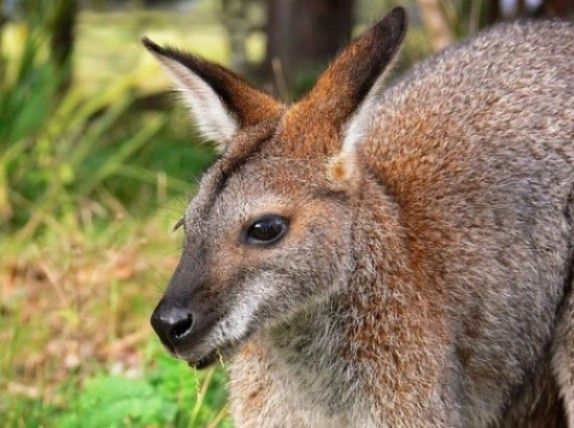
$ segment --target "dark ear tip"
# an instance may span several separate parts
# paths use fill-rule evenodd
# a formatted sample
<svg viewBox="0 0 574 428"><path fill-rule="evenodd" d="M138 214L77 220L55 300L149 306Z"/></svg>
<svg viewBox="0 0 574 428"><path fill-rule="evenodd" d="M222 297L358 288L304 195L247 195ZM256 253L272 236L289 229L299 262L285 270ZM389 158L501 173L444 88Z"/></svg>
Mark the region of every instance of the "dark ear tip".
<svg viewBox="0 0 574 428"><path fill-rule="evenodd" d="M157 54L162 54L163 52L163 48L161 48L161 47L146 36L141 39L141 42L145 48L146 48L151 52Z"/></svg>
<svg viewBox="0 0 574 428"><path fill-rule="evenodd" d="M398 6L392 9L386 16L383 20L389 20L395 25L402 27L406 27L407 23L408 17L407 13L404 7Z"/></svg>
<svg viewBox="0 0 574 428"><path fill-rule="evenodd" d="M407 13L404 7L402 6L395 6L388 14L388 16L393 18L394 19L400 19L405 20L407 17Z"/></svg>
<svg viewBox="0 0 574 428"><path fill-rule="evenodd" d="M379 21L374 25L375 32L385 37L390 37L398 40L399 42L404 37L408 24L408 16L404 7L399 6L394 8L389 12Z"/></svg>

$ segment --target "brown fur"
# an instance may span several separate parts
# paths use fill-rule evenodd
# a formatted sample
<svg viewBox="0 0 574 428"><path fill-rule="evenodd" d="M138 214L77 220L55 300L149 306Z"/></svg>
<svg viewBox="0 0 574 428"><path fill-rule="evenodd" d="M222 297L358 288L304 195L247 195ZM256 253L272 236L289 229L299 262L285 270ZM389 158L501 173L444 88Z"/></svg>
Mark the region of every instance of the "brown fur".
<svg viewBox="0 0 574 428"><path fill-rule="evenodd" d="M154 316L182 303L194 315L193 336L174 345L174 353L200 366L218 352L231 359L231 402L236 426L345 426L422 427L571 426L574 422L574 298L570 292L572 277L574 158L574 25L557 22L504 24L420 64L385 91L379 90L381 76L397 51L405 31L404 10L396 9L340 55L305 98L289 108L265 101L257 124L241 127L220 158L202 180L199 192L185 215L187 242L181 262ZM280 241L268 247L247 245L240 238L253 221L268 213L289 219L289 231ZM224 99L231 115L242 115L246 105ZM213 69L190 61L182 61L194 74ZM224 83L223 94L238 89Z"/></svg>

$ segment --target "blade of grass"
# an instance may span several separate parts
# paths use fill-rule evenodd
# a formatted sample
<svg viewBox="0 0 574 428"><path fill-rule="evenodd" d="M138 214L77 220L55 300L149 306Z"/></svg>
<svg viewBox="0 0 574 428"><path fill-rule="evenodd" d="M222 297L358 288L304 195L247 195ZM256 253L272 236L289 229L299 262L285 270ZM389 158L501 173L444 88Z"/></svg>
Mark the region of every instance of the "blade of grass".
<svg viewBox="0 0 574 428"><path fill-rule="evenodd" d="M101 182L115 173L121 168L123 162L137 150L150 140L165 124L165 119L157 117L147 122L141 130L119 148L113 156L109 157L78 191L78 195L86 196L94 190Z"/></svg>
<svg viewBox="0 0 574 428"><path fill-rule="evenodd" d="M189 424L190 428L197 426L196 423L207 392L212 378L216 368L211 368L206 374L200 387L198 391L196 401L190 417Z"/></svg>
<svg viewBox="0 0 574 428"><path fill-rule="evenodd" d="M209 424L206 428L217 428L226 417L229 416L229 404L225 404L221 409L215 417Z"/></svg>

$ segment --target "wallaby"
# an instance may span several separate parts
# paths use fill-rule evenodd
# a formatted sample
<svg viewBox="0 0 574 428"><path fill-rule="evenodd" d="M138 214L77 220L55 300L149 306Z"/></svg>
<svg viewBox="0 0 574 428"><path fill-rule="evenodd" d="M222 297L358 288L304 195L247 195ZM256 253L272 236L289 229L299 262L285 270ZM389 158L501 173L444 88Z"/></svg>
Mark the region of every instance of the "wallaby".
<svg viewBox="0 0 574 428"><path fill-rule="evenodd" d="M186 231L182 258L152 318L152 325L169 351L200 369L222 358L230 361L232 416L237 427L546 427L574 425L574 299L571 293L574 233L574 24L563 22L527 22L500 24L419 64L386 89L383 78L396 57L407 27L405 10L397 7L339 54L306 97L288 106L253 88L224 67L145 39L144 44L162 62L188 103L200 131L219 144L222 155L202 178L200 187L179 225Z"/></svg>

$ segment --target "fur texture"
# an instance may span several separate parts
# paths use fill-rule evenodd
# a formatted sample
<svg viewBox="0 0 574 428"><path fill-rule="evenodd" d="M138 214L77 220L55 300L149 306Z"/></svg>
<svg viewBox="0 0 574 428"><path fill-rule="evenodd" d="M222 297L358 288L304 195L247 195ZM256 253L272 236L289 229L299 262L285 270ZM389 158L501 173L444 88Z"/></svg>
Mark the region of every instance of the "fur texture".
<svg viewBox="0 0 574 428"><path fill-rule="evenodd" d="M186 243L183 257L156 312L184 304L194 316L193 335L173 346L175 354L201 367L218 353L230 358L232 414L237 427L498 427L574 426L574 298L571 292L574 194L574 24L559 22L501 24L420 64L384 91L379 78L399 48L406 27L404 10L396 9L339 55L307 97L289 108L269 101L258 123L240 124L225 152L203 178L200 189L185 215ZM271 212L289 220L289 229L282 241L270 246L248 246L240 238L255 220Z"/></svg>

